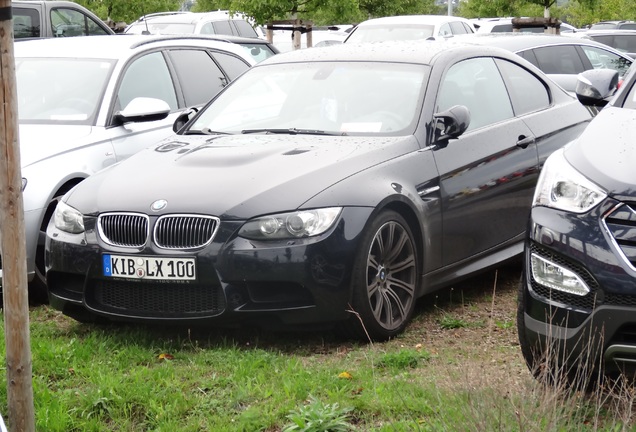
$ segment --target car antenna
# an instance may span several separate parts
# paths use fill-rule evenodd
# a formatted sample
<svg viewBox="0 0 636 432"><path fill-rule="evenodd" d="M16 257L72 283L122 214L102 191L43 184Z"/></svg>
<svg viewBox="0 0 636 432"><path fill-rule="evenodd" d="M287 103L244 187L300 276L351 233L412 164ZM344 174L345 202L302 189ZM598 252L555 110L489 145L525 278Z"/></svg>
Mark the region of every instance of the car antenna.
<svg viewBox="0 0 636 432"><path fill-rule="evenodd" d="M151 34L148 27L146 16L143 4L143 2L141 3L142 11L142 16L145 26L146 29L142 31L142 34L145 35L149 35Z"/></svg>

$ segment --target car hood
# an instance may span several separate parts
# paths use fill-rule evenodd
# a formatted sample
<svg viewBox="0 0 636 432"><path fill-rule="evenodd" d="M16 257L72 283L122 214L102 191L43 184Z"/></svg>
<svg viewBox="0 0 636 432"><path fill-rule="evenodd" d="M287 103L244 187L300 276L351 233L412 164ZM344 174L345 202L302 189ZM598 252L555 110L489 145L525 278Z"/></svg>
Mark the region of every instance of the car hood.
<svg viewBox="0 0 636 432"><path fill-rule="evenodd" d="M636 136L636 110L608 106L602 109L576 141L566 148L565 156L572 165L589 179L600 186L611 195L619 198L624 197L636 197L636 171L633 167L636 160L636 145L634 145L634 136Z"/></svg>
<svg viewBox="0 0 636 432"><path fill-rule="evenodd" d="M343 179L369 167L418 149L418 143L414 137L350 137L287 135L235 135L231 136L177 136L166 140L90 177L79 185L67 199L68 204L85 214L94 214L112 211L128 211L149 213L151 204L158 199L166 200L169 204L159 214L186 212L210 214L229 219L245 219L257 215L297 209L313 197Z"/></svg>
<svg viewBox="0 0 636 432"><path fill-rule="evenodd" d="M63 153L76 147L78 139L82 139L89 135L92 131L92 126L86 125L73 125L53 124L49 125L35 124L19 124L20 155L22 167L26 167L34 163L48 158L60 153Z"/></svg>

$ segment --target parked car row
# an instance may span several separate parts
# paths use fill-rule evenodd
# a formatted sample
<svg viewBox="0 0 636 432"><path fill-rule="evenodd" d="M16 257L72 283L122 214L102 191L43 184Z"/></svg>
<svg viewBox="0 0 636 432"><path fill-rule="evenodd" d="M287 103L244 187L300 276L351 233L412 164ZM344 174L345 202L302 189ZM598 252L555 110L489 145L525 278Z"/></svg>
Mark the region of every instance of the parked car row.
<svg viewBox="0 0 636 432"><path fill-rule="evenodd" d="M34 288L46 293L51 306L80 321L118 321L212 325L254 323L266 326L327 326L356 339L381 341L397 336L408 325L419 297L522 255L525 269L519 292L518 327L522 352L532 371L577 371L588 353L601 358L594 371L623 372L636 365L636 340L631 340L636 270L636 216L630 146L636 103L636 69L630 56L591 40L539 35L476 35L471 21L440 16L423 25L421 16L370 20L355 27L342 45L271 55L264 40L208 32L200 14L164 14L144 17L129 29L145 35L26 41L16 45L20 127L28 270ZM147 33L182 33L168 29L167 19L188 21L188 34L153 36ZM562 360L544 362L546 349L554 344L566 354Z"/></svg>

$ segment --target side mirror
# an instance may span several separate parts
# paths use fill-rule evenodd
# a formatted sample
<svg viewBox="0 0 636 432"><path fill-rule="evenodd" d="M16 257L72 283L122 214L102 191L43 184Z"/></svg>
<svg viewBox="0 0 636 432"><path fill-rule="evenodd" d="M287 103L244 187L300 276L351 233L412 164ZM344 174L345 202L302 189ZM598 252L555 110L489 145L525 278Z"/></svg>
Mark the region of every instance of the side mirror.
<svg viewBox="0 0 636 432"><path fill-rule="evenodd" d="M595 106L600 107L605 106L618 88L619 76L617 71L608 69L597 69L595 70L589 70L579 73L575 92L578 99L583 105Z"/></svg>
<svg viewBox="0 0 636 432"><path fill-rule="evenodd" d="M161 120L166 118L170 112L170 107L166 102L160 99L142 97L138 97L129 102L125 108L115 114L115 118L119 123L140 122L145 122Z"/></svg>
<svg viewBox="0 0 636 432"><path fill-rule="evenodd" d="M178 116L173 124L173 132L178 133L194 116L198 112L198 108L193 107L183 112Z"/></svg>
<svg viewBox="0 0 636 432"><path fill-rule="evenodd" d="M457 138L466 131L470 123L470 113L467 107L460 105L455 105L445 111L434 114L435 125L436 141L442 141Z"/></svg>

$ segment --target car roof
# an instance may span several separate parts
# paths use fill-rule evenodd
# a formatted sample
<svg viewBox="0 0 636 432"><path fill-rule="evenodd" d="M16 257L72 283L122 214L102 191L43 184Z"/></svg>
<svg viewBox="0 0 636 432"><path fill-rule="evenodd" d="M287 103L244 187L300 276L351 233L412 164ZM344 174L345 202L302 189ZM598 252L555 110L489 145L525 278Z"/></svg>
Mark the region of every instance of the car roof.
<svg viewBox="0 0 636 432"><path fill-rule="evenodd" d="M477 19L472 19L470 20L477 29L481 32L489 31L493 28L497 26L503 25L512 24L512 18L479 18ZM569 29L576 30L575 27L567 23L562 22L561 27Z"/></svg>
<svg viewBox="0 0 636 432"><path fill-rule="evenodd" d="M251 56L247 55L244 49L238 45L221 40L193 35L129 35L124 34L114 36L110 35L63 38L46 38L27 40L15 44L15 57L42 57L119 59L129 57L131 52L136 52L144 47L191 46L214 48L233 53L253 63Z"/></svg>
<svg viewBox="0 0 636 432"><path fill-rule="evenodd" d="M358 26L381 24L441 24L452 21L462 21L471 24L470 20L460 17L444 15L400 15L398 16L394 16L375 18L361 22Z"/></svg>
<svg viewBox="0 0 636 432"><path fill-rule="evenodd" d="M425 40L394 40L378 42L341 44L324 47L291 51L271 57L258 64L260 65L305 62L328 61L368 61L406 63L430 65L434 63L440 55L452 55L467 50L476 55L496 55L501 57L519 60L517 55L507 50L496 47L481 46L448 40L441 41Z"/></svg>
<svg viewBox="0 0 636 432"><path fill-rule="evenodd" d="M582 33L582 36L589 35L636 35L636 29L591 29Z"/></svg>
<svg viewBox="0 0 636 432"><path fill-rule="evenodd" d="M173 12L153 14L143 16L135 22L131 23L136 25L147 21L151 21L161 23L182 23L195 24L204 20L217 20L244 19L239 12L231 16L228 11L222 11L207 12Z"/></svg>
<svg viewBox="0 0 636 432"><path fill-rule="evenodd" d="M607 45L592 40L560 35L527 33L520 32L516 33L478 33L471 35L460 35L455 37L469 43L501 47L514 52L542 46L557 45L578 45L593 46L609 50L620 54Z"/></svg>

